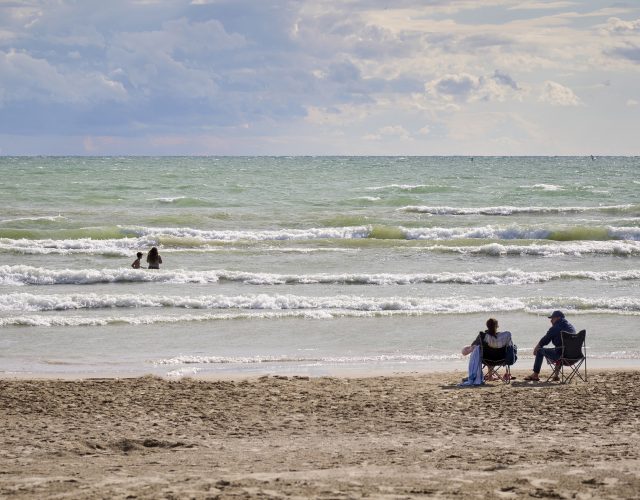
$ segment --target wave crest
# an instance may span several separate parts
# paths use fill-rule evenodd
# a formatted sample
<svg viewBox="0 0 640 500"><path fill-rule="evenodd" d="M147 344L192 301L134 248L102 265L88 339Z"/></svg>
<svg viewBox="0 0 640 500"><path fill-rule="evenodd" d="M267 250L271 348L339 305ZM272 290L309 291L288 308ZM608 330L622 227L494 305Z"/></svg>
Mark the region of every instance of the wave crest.
<svg viewBox="0 0 640 500"><path fill-rule="evenodd" d="M526 297L522 298L488 297L475 297L465 298L457 297L435 298L395 297L368 297L344 295L321 297L300 296L288 294L252 294L232 296L216 295L194 296L141 296L132 294L108 295L93 294L39 295L24 293L0 294L0 311L39 312L43 311L148 308L160 308L206 310L226 310L230 309L273 312L284 311L317 311L324 315L351 315L350 312L361 313L444 314L466 314L482 312L496 312L519 311L548 314L559 305L571 312L599 312L640 314L640 299L625 297L603 298L559 297Z"/></svg>
<svg viewBox="0 0 640 500"><path fill-rule="evenodd" d="M221 270L199 271L177 270L149 272L143 269L139 270L126 268L97 270L93 269L75 269L53 270L22 265L16 266L0 266L0 285L85 285L101 283L132 283L136 282L175 283L217 283L223 281L240 282L251 285L289 285L328 284L351 285L398 285L425 284L514 285L538 283L560 280L620 281L640 279L640 270L610 271L547 271L535 272L511 269L505 271L420 273L412 274L374 273L355 273L333 274L324 273L306 274L282 274Z"/></svg>
<svg viewBox="0 0 640 500"><path fill-rule="evenodd" d="M609 213L616 212L623 213L636 212L640 212L640 205L628 204L623 205L597 206L588 207L586 206L562 207L538 207L534 206L530 207L503 206L485 207L459 207L437 206L407 206L397 209L400 211L419 213L423 213L433 215L476 215L505 216L525 214L537 215L540 214L559 214L574 213L605 212Z"/></svg>

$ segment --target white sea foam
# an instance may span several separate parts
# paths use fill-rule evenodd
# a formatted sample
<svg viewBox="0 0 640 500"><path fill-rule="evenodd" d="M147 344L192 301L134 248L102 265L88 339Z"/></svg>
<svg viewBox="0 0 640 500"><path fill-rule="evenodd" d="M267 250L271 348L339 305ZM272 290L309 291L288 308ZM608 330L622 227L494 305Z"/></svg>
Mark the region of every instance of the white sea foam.
<svg viewBox="0 0 640 500"><path fill-rule="evenodd" d="M90 239L70 240L37 240L0 238L0 251L9 252L26 255L46 255L50 254L63 255L101 255L115 257L132 257L137 250L156 246L161 246L155 238L131 238L108 240L94 240ZM201 245L192 246L193 241L183 247L174 247L162 246L162 252L217 253L221 252L246 251L246 247L216 246L207 246L207 242L203 241ZM261 247L259 252L284 253L356 253L359 249L348 248L324 247L313 248L305 247L299 248L270 246L272 247ZM180 241L172 241L173 245L180 244Z"/></svg>
<svg viewBox="0 0 640 500"><path fill-rule="evenodd" d="M562 240L597 240L606 237L612 239L640 241L640 228L630 227L615 227L609 226L601 228L595 227L579 228L529 227L516 225L504 226L489 226L483 226L466 228L456 227L406 228L401 228L407 239L430 240L441 240L462 239L531 240L557 239Z"/></svg>
<svg viewBox="0 0 640 500"><path fill-rule="evenodd" d="M342 227L245 231L225 231L203 230L191 228L121 228L122 232L131 236L127 238L107 239L22 239L0 238L0 251L6 251L25 254L96 254L121 257L130 256L139 249L160 246L166 250L199 250L214 251L220 250L206 245L239 242L298 241L309 241L321 239L362 239L377 234L373 226L357 226L355 227ZM416 228L398 227L398 234L409 240L451 240L455 239L534 240L613 240L640 241L640 227L611 226L601 227L594 226L578 227L530 227L513 224L508 226L446 227L428 227Z"/></svg>
<svg viewBox="0 0 640 500"><path fill-rule="evenodd" d="M169 358L153 360L152 364L156 366L182 366L168 373L178 376L191 375L196 373L202 369L189 365L212 365L239 364L244 365L267 364L290 364L316 366L329 365L387 363L408 363L438 361L451 361L463 359L462 355L458 353L448 353L446 354L401 354L346 356L323 356L319 357L291 356L263 356L259 355L247 356L180 355ZM640 352L632 350L620 351L589 353L589 358L631 360L640 359ZM527 348L521 348L519 352L520 357L529 359L533 357Z"/></svg>
<svg viewBox="0 0 640 500"><path fill-rule="evenodd" d="M89 238L71 239L22 239L0 238L0 251L7 251L24 254L59 254L63 255L80 254L99 254L111 256L130 256L141 248L148 248L154 246L162 246L163 239L167 246L192 248L207 245L208 243L280 241L298 241L324 239L356 239L369 237L371 226L359 226L357 227L341 227L298 229L262 230L245 230L241 231L227 230L201 230L193 228L171 228L119 227L123 234L130 237L113 239L93 239ZM211 247L210 251L217 250Z"/></svg>
<svg viewBox="0 0 640 500"><path fill-rule="evenodd" d="M484 226L467 228L453 227L410 228L401 228L407 239L428 240L474 239L500 239L504 240L519 239L547 239L551 234L551 230L543 228L525 228L515 225L509 227L489 226Z"/></svg>
<svg viewBox="0 0 640 500"><path fill-rule="evenodd" d="M0 251L29 255L45 255L49 254L68 255L82 254L89 255L101 255L113 257L132 257L137 250L159 245L162 252L213 253L241 251L246 252L248 247L217 246L214 241L202 241L195 245L193 241L181 242L178 238L160 246L158 238L151 237L145 238L130 238L110 240L93 240L89 239L69 240L36 240L0 238ZM562 241L551 243L534 243L526 245L507 245L499 242L476 246L472 245L460 246L438 245L418 247L424 251L448 252L493 255L539 255L546 256L591 254L636 255L640 252L640 228L626 227L613 227L602 231L597 237L604 233L615 239L599 241L586 239L588 234L584 235L582 240ZM502 228L487 226L478 228L400 228L406 239L421 240L489 239L502 240L534 239L543 240L552 236L553 232L547 229L534 229L528 230L517 227ZM356 248L322 247L292 247L263 246L252 248L253 251L273 253L355 253L361 250ZM358 232L357 239L368 237L369 232Z"/></svg>
<svg viewBox="0 0 640 500"><path fill-rule="evenodd" d="M562 207L538 207L534 206L528 207L504 206L482 207L459 207L437 206L408 206L402 207L396 210L408 212L423 213L434 215L495 215L504 216L522 214L553 214L576 213L598 212L607 211L620 211L622 212L636 208L640 210L638 205L628 204L624 205L594 206L590 207L584 206Z"/></svg>
<svg viewBox="0 0 640 500"><path fill-rule="evenodd" d="M163 203L173 203L180 200L187 199L187 197L185 196L178 196L174 197L166 197L152 198L148 200L151 201L157 201Z"/></svg>
<svg viewBox="0 0 640 500"><path fill-rule="evenodd" d="M457 246L435 245L427 247L415 247L421 250L445 253L476 254L491 256L530 256L553 257L568 255L578 256L587 255L614 255L625 256L640 255L640 241L576 241L569 242L521 245L507 245L499 243L493 243L476 246Z"/></svg>
<svg viewBox="0 0 640 500"><path fill-rule="evenodd" d="M91 317L81 316L50 316L38 314L32 314L17 316L9 316L0 318L0 327L18 326L35 327L92 327L114 325L123 325L140 326L158 324L194 323L214 321L249 320L278 320L295 318L300 319L319 320L332 319L345 316L358 317L372 317L373 313L355 311L344 313L309 310L304 311L258 312L214 313L172 315L163 315L159 314L130 316L130 315ZM388 311L385 315L391 315Z"/></svg>
<svg viewBox="0 0 640 500"><path fill-rule="evenodd" d="M546 191L561 191L565 189L565 188L559 185L551 184L537 183L539 184L530 185L526 185L520 186L521 188L537 190Z"/></svg>
<svg viewBox="0 0 640 500"><path fill-rule="evenodd" d="M301 240L366 238L371 230L371 226L358 226L356 227L341 227L294 229L264 230L203 230L192 228L161 228L127 227L122 229L141 237L151 237L155 239L164 236L199 239L205 241L235 241L246 240L250 241L281 240Z"/></svg>
<svg viewBox="0 0 640 500"><path fill-rule="evenodd" d="M522 298L502 297L458 297L436 298L398 297L367 297L348 295L313 297L288 294L251 294L231 296L219 295L209 295L189 297L164 295L144 296L129 294L82 294L38 295L27 293L0 294L0 312L31 312L77 310L151 308L205 310L243 310L272 312L287 311L317 311L326 317L348 315L352 312L376 313L399 312L406 314L465 314L481 312L504 312L509 311L548 312L561 303L565 309L579 312L640 313L640 299L628 297L598 298L564 297L526 297Z"/></svg>
<svg viewBox="0 0 640 500"><path fill-rule="evenodd" d="M184 367L180 368L167 372L166 376L170 378L179 378L192 376L196 375L200 370L195 367Z"/></svg>
<svg viewBox="0 0 640 500"><path fill-rule="evenodd" d="M44 221L54 222L60 220L64 220L68 218L64 216L60 215L54 216L44 216L24 217L0 220L0 224L12 223L17 222L23 222L27 221L31 222Z"/></svg>
<svg viewBox="0 0 640 500"><path fill-rule="evenodd" d="M314 357L266 356L219 356L183 355L152 361L156 365L179 365L202 364L253 364L276 363L307 363L340 364L387 362L442 361L459 359L463 357L459 354L437 354L429 355L407 354L385 354L387 355L363 356L340 356Z"/></svg>
<svg viewBox="0 0 640 500"><path fill-rule="evenodd" d="M388 184L390 185L368 187L364 188L367 191L380 191L392 189L400 190L405 191L412 191L421 189L429 187L439 187L437 186L432 186L424 184Z"/></svg>
<svg viewBox="0 0 640 500"><path fill-rule="evenodd" d="M157 240L146 238L132 238L96 240L90 238L57 240L51 239L20 239L0 238L0 250L9 251L25 254L58 254L62 255L81 254L99 254L111 256L129 256L138 249L157 245Z"/></svg>
<svg viewBox="0 0 640 500"><path fill-rule="evenodd" d="M86 285L100 283L145 282L168 283L217 283L221 281L240 282L251 285L310 284L396 285L404 285L425 283L513 285L537 283L559 280L584 280L607 281L640 280L640 270L610 271L590 271L586 270L564 271L547 271L533 272L516 269L509 269L504 271L420 273L411 274L373 273L351 273L333 274L325 273L303 274L287 274L263 273L222 270L199 271L181 270L160 270L151 272L126 268L112 269L74 269L54 270L21 265L9 266L0 266L0 284L17 286L24 285Z"/></svg>

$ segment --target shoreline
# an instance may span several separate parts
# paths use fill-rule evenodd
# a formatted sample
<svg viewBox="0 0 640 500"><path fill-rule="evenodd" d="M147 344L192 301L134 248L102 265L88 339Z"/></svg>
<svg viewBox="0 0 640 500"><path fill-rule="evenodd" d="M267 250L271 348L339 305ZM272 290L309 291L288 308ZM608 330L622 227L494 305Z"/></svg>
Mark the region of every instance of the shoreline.
<svg viewBox="0 0 640 500"><path fill-rule="evenodd" d="M217 370L198 367L182 367L173 369L153 370L130 370L112 371L103 370L68 372L14 372L10 371L0 372L0 380L62 380L75 381L93 379L127 379L151 376L169 380L191 379L212 381L219 380L251 380L266 376L302 377L315 378L329 377L342 378L363 378L387 376L407 376L456 373L464 373L467 369L467 359L413 363L400 363L344 365L304 366L294 364L290 366L279 364L272 366L268 363L237 367L227 367ZM617 359L587 358L588 369L620 371L625 370L640 371L640 359ZM522 356L512 368L514 372L530 373L534 358ZM543 366L543 372L549 367Z"/></svg>
<svg viewBox="0 0 640 500"><path fill-rule="evenodd" d="M241 380L164 379L151 376L121 379L49 380L0 380L0 439L5 444L0 453L5 468L0 477L0 495L15 498L187 497L192 498L369 497L516 498L525 496L565 498L636 498L640 487L640 370L589 370L589 383L524 383L520 369L511 385L493 382L477 388L458 388L459 372L345 378L298 378L275 376Z"/></svg>

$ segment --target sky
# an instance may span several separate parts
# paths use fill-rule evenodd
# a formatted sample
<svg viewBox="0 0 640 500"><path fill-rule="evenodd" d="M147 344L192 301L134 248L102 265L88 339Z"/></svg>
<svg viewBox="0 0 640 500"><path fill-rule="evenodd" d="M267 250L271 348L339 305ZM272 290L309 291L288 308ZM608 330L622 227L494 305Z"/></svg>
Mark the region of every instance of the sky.
<svg viewBox="0 0 640 500"><path fill-rule="evenodd" d="M0 155L640 155L640 0L108 0L0 0Z"/></svg>

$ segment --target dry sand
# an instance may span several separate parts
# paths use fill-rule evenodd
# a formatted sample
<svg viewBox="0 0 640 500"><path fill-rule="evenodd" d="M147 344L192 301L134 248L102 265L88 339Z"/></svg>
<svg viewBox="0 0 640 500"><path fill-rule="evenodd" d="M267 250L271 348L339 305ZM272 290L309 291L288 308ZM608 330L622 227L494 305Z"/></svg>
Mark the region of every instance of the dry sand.
<svg viewBox="0 0 640 500"><path fill-rule="evenodd" d="M472 389L455 387L462 373L363 378L266 378L240 381L164 380L150 377L117 380L101 379L69 381L43 380L0 380L0 498L245 498L249 497L388 498L640 498L640 371L590 373L589 382L566 385L522 382L522 375L509 387L498 382Z"/></svg>

